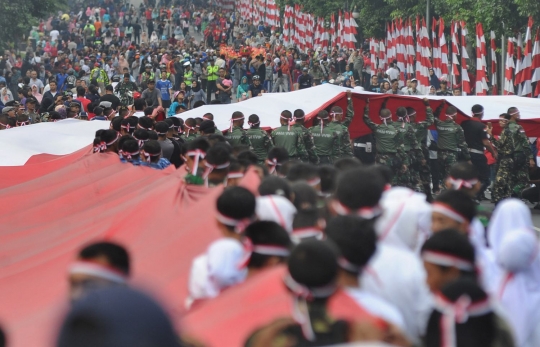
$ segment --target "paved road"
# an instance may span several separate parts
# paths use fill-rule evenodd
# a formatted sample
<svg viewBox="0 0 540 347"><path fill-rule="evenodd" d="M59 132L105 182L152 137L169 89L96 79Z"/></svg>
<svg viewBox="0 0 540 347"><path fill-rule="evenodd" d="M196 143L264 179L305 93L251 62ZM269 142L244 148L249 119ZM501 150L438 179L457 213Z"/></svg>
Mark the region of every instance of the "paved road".
<svg viewBox="0 0 540 347"><path fill-rule="evenodd" d="M531 213L532 215L533 225L534 225L537 232L540 232L540 210L536 210L532 208L534 205L526 201L525 203L531 208ZM492 210L495 208L493 204L483 200L482 205L487 207ZM490 194L486 191L486 195L489 199L490 198Z"/></svg>

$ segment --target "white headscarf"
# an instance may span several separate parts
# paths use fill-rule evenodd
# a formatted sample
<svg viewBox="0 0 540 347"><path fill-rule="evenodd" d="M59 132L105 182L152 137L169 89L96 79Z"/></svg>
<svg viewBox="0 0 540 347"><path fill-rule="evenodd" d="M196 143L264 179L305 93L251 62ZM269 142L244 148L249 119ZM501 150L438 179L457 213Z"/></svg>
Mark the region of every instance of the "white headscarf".
<svg viewBox="0 0 540 347"><path fill-rule="evenodd" d="M496 254L503 238L506 234L512 230L525 228L528 229L532 229L533 225L530 210L521 200L515 199L505 199L497 206L493 214L488 227L488 240L490 246Z"/></svg>
<svg viewBox="0 0 540 347"><path fill-rule="evenodd" d="M150 42L153 43L157 43L159 41L158 38L158 37L155 31L153 31L150 38Z"/></svg>
<svg viewBox="0 0 540 347"><path fill-rule="evenodd" d="M274 195L257 197L256 210L256 215L260 221L272 221L277 223L290 233L292 234L294 217L297 211L294 205L287 199L281 196Z"/></svg>
<svg viewBox="0 0 540 347"><path fill-rule="evenodd" d="M415 251L422 242L429 236L431 224L431 205L427 203L425 194L417 193L407 188L399 187L394 187L384 193L380 201L383 212L382 216L376 221L376 230L379 237L379 241L400 248Z"/></svg>
<svg viewBox="0 0 540 347"><path fill-rule="evenodd" d="M496 256L497 261L505 273L499 285L497 295L509 318L509 322L513 328L518 347L540 346L540 263L538 237L532 229L518 229L507 233L500 242Z"/></svg>

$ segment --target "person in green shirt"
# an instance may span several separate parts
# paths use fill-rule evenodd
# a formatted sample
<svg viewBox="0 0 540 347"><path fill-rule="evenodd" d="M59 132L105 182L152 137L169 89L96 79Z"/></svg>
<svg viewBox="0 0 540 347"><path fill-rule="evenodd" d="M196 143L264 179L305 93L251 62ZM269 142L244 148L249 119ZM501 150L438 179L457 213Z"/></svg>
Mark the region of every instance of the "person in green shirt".
<svg viewBox="0 0 540 347"><path fill-rule="evenodd" d="M504 199L512 196L515 179L515 174L514 155L516 147L516 133L512 131L509 125L511 117L507 112L499 116L499 124L502 129L498 139L492 136L492 141L498 152L498 169L496 175L492 193L491 202L495 204ZM492 135L489 127L487 130L489 135Z"/></svg>
<svg viewBox="0 0 540 347"><path fill-rule="evenodd" d="M242 112L237 111L232 114L231 123L231 127L225 137L232 147L239 145L243 145L248 146L251 150L252 145L250 140L246 132L243 128L244 122L244 116Z"/></svg>
<svg viewBox="0 0 540 347"><path fill-rule="evenodd" d="M326 164L333 164L334 158L339 157L339 155L335 152L339 152L339 139L337 133L332 129L334 128L328 126L330 122L328 112L324 110L320 110L317 116L320 123L311 127L309 130L314 142L317 155L321 165Z"/></svg>
<svg viewBox="0 0 540 347"><path fill-rule="evenodd" d="M354 109L352 101L352 92L347 90L347 101L348 99L347 114L343 120L343 111L341 107L337 106L332 107L330 114L332 120L329 125L336 133L338 136L339 143L338 144L339 148L339 152L336 152L337 157L333 159L336 160L342 158L350 158L354 156L352 151L352 147L349 133L348 128L352 121L354 116Z"/></svg>
<svg viewBox="0 0 540 347"><path fill-rule="evenodd" d="M432 199L431 192L431 172L428 161L429 157L429 154L427 146L427 133L429 128L434 122L433 112L429 104L429 100L425 97L423 101L426 108L426 121L417 122L416 117L416 110L410 107L407 107L407 115L409 118L410 123L415 133L420 148L414 148L415 156L415 164L412 165L414 170L414 175L418 175L417 179L420 183L428 199L428 201Z"/></svg>
<svg viewBox="0 0 540 347"><path fill-rule="evenodd" d="M289 155L290 160L299 160L307 162L309 160L307 152L304 145L303 136L302 132L297 128L291 128L292 114L289 110L284 110L280 116L280 122L281 126L277 128L272 132L271 137L276 147L282 147L286 149Z"/></svg>
<svg viewBox="0 0 540 347"><path fill-rule="evenodd" d="M392 116L391 111L386 108L386 102L383 103L379 114L382 124L377 124L372 121L369 116L369 99L368 99L364 110L363 121L372 131L376 144L376 151L375 162L389 167L393 173L392 184L396 186L399 181L399 175L406 173L409 164L408 157L404 150L404 144L403 135L396 129L398 125L395 125L392 121Z"/></svg>
<svg viewBox="0 0 540 347"><path fill-rule="evenodd" d="M264 164L269 152L273 147L272 140L266 131L262 130L260 127L260 121L258 115L253 114L248 117L248 123L250 127L246 132L246 133L251 142L253 148L253 152L257 157L259 164Z"/></svg>
<svg viewBox="0 0 540 347"><path fill-rule="evenodd" d="M207 66L207 71L208 75L207 80L207 104L210 104L211 100L211 95L217 91L216 82L218 75L219 68L215 63L214 59L211 56L208 60L208 61L210 65Z"/></svg>
<svg viewBox="0 0 540 347"><path fill-rule="evenodd" d="M409 157L410 164L407 172L399 176L399 185L415 190L418 189L419 182L417 181L416 176L413 172L417 172L414 168L418 160L417 160L414 149L419 149L420 147L418 144L414 129L408 121L407 115L407 111L405 107L400 107L396 110L397 122L397 130L403 135L404 143L404 151Z"/></svg>
<svg viewBox="0 0 540 347"><path fill-rule="evenodd" d="M198 137L197 133L196 120L193 118L189 118L185 120L184 125L185 131L183 135L181 135L181 138L187 143L192 141Z"/></svg>
<svg viewBox="0 0 540 347"><path fill-rule="evenodd" d="M310 164L311 163L317 165L319 164L319 159L317 155L316 150L314 143L314 140L307 128L304 126L305 114L302 109L295 110L293 115L295 123L292 127L298 129L302 132L303 136L304 145L308 154Z"/></svg>
<svg viewBox="0 0 540 347"><path fill-rule="evenodd" d="M204 120L209 120L214 121L214 117L212 113L207 113L201 118ZM223 134L216 126L214 133L215 134L223 136Z"/></svg>
<svg viewBox="0 0 540 347"><path fill-rule="evenodd" d="M470 162L470 156L467 145L465 141L464 132L460 125L456 123L457 109L453 106L448 107L445 112L446 120L443 121L439 119L441 108L446 102L443 99L443 102L436 111L434 120L438 135L438 151L437 155L440 177L443 182L447 178L450 167L458 161L458 151L459 149L464 160Z"/></svg>
<svg viewBox="0 0 540 347"><path fill-rule="evenodd" d="M521 194L522 190L529 186L529 167L535 167L536 165L526 134L522 126L518 124L520 119L520 111L515 107L510 107L507 112L511 117L508 126L510 130L516 135L516 146L514 156L514 164L515 168L514 175L515 176L514 185L512 188L513 193L518 196Z"/></svg>

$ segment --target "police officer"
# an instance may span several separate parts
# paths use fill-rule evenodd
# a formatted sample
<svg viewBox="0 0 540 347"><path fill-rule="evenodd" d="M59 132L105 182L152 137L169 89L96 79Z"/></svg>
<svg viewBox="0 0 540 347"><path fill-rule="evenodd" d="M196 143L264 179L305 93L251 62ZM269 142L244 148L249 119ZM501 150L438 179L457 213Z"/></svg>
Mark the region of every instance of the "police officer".
<svg viewBox="0 0 540 347"><path fill-rule="evenodd" d="M348 158L353 157L352 149L348 127L352 121L354 114L354 110L352 100L352 95L351 91L347 91L347 101L348 99L347 114L344 120L343 118L343 111L341 107L337 106L332 107L330 114L332 120L329 125L335 131L339 138L339 157L334 159L336 160L340 158Z"/></svg>
<svg viewBox="0 0 540 347"><path fill-rule="evenodd" d="M419 148L419 146L413 129L409 122L408 122L407 111L405 107L399 107L396 111L396 115L398 119L396 126L396 130L402 134L404 143L404 150L407 155L409 155L409 159L411 164L407 171L398 176L398 185L407 187L411 189L416 189L418 184L415 175L412 174L414 163L416 162L416 158L414 150L415 149Z"/></svg>
<svg viewBox="0 0 540 347"><path fill-rule="evenodd" d="M337 133L329 125L330 121L328 112L324 110L320 110L317 116L320 123L310 128L309 130L314 142L316 151L321 165L324 164L332 164L335 158L339 158L339 139Z"/></svg>
<svg viewBox="0 0 540 347"><path fill-rule="evenodd" d="M260 121L258 115L253 114L248 117L248 123L250 127L246 132L249 139L253 148L253 152L257 157L257 159L260 164L264 164L269 152L273 147L272 140L266 131L262 130L260 127Z"/></svg>
<svg viewBox="0 0 540 347"><path fill-rule="evenodd" d="M153 71L152 70L152 64L146 64L145 66L145 70L141 75L141 80L140 82L141 90L143 90L147 89L147 84L149 80L155 81L155 75Z"/></svg>
<svg viewBox="0 0 540 347"><path fill-rule="evenodd" d="M291 127L292 113L285 109L280 116L280 122L281 126L277 128L271 133L271 137L276 147L282 147L286 149L291 160L299 160L307 162L309 159L304 144L302 132L299 129Z"/></svg>
<svg viewBox="0 0 540 347"><path fill-rule="evenodd" d="M379 115L383 123L379 124L374 123L369 117L369 99L368 99L364 110L363 121L373 132L376 144L377 152L375 158L375 162L379 164L385 165L391 168L394 175L392 182L395 186L398 182L398 176L407 172L408 158L404 150L403 135L397 130L397 126L393 124L391 111L385 108L386 103L383 103Z"/></svg>
<svg viewBox="0 0 540 347"><path fill-rule="evenodd" d="M529 184L529 179L528 166L532 167L536 166L534 158L526 135L523 127L518 124L520 117L520 111L515 107L510 107L507 112L511 117L508 126L511 131L516 134L516 146L514 156L514 167L515 183L512 189L514 194L518 196L524 188L525 189Z"/></svg>
<svg viewBox="0 0 540 347"><path fill-rule="evenodd" d="M304 67L300 76L299 74L296 84L296 90L299 90L309 88L313 85L313 77L309 74L308 73L308 68Z"/></svg>
<svg viewBox="0 0 540 347"><path fill-rule="evenodd" d="M250 140L246 132L243 128L244 122L244 116L242 112L237 111L232 114L231 123L231 127L228 132L225 136L231 146L243 145L248 146L251 150L252 145Z"/></svg>
<svg viewBox="0 0 540 347"><path fill-rule="evenodd" d="M414 148L415 158L415 163L411 166L413 166L411 175L417 175L417 178L422 186L424 192L429 200L431 200L431 173L428 161L429 159L429 153L427 145L427 139L428 129L434 122L433 112L429 104L429 100L425 97L423 101L426 108L426 121L416 122L416 110L410 107L407 107L407 115L416 137L419 148Z"/></svg>
<svg viewBox="0 0 540 347"><path fill-rule="evenodd" d="M478 171L479 179L482 185L476 197L477 200L485 200L484 193L489 185L490 170L488 165L486 156L484 154L484 147L488 150L495 159L497 159L497 154L493 148L489 139L485 124L481 122L484 115L484 110L483 106L477 104L472 107L472 117L469 119L462 122L461 126L464 132L465 140L468 146L472 163Z"/></svg>
<svg viewBox="0 0 540 347"><path fill-rule="evenodd" d="M512 188L514 185L515 180L514 167L514 155L517 144L515 140L519 137L516 132L512 132L509 123L512 116L507 113L499 115L499 124L502 129L498 140L492 136L492 141L497 148L498 154L498 168L495 179L491 200L492 203L497 203L504 199L512 196ZM491 128L486 131L491 135Z"/></svg>
<svg viewBox="0 0 540 347"><path fill-rule="evenodd" d="M457 114L457 109L453 106L449 106L445 111L446 120L443 121L439 119L441 108L446 102L443 99L443 102L436 112L434 121L438 134L438 152L437 156L440 175L441 180L446 180L450 167L458 161L458 150L460 150L462 155L462 159L470 162L471 159L467 145L465 141L463 129L455 121Z"/></svg>
<svg viewBox="0 0 540 347"><path fill-rule="evenodd" d="M316 165L319 164L319 159L314 144L314 140L310 131L304 126L305 114L302 109L295 110L293 115L295 123L292 127L298 129L302 132L303 136L304 145L308 154L309 162Z"/></svg>

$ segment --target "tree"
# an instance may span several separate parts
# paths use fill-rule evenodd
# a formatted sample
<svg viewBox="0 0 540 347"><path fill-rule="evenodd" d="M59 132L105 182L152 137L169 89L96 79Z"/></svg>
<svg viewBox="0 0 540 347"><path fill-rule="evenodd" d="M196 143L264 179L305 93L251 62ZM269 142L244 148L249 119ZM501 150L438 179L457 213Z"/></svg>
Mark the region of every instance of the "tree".
<svg viewBox="0 0 540 347"><path fill-rule="evenodd" d="M0 36L0 47L5 48L12 46L17 42L21 42L22 38L28 36L31 26L37 26L40 19L44 19L56 11L67 9L67 0L0 0L0 26L2 29L2 33Z"/></svg>

